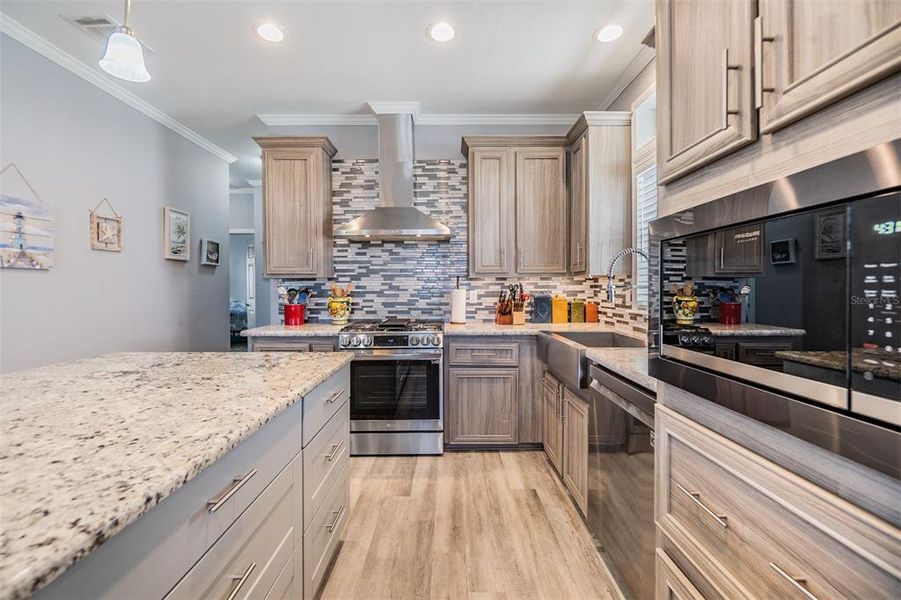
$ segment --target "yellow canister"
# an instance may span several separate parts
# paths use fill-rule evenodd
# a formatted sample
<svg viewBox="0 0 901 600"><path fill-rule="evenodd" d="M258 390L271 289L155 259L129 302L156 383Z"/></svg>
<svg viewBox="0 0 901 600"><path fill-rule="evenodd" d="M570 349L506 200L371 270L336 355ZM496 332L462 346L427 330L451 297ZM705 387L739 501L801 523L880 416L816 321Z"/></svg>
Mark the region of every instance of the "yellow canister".
<svg viewBox="0 0 901 600"><path fill-rule="evenodd" d="M554 295L552 302L552 323L568 323L568 301L566 297L562 296L558 296Z"/></svg>

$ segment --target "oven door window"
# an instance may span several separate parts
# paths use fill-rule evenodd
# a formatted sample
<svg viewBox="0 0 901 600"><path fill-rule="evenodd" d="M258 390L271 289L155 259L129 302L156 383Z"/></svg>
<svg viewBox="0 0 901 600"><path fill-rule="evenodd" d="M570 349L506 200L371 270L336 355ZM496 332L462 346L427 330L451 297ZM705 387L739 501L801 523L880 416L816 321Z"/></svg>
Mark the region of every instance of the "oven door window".
<svg viewBox="0 0 901 600"><path fill-rule="evenodd" d="M351 365L351 420L432 420L440 418L440 363L431 359L421 360L368 360L358 357Z"/></svg>

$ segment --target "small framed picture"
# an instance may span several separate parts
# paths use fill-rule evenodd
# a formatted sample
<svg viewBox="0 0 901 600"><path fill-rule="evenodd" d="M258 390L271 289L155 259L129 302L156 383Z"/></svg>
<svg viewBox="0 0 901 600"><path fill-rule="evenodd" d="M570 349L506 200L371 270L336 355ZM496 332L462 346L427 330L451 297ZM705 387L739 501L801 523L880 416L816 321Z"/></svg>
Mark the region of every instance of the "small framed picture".
<svg viewBox="0 0 901 600"><path fill-rule="evenodd" d="M816 214L815 235L815 260L821 260L847 257L846 221L846 215L844 210L835 210L828 212L824 212Z"/></svg>
<svg viewBox="0 0 901 600"><path fill-rule="evenodd" d="M200 239L201 257L201 264L215 266L219 266L220 262L220 243L217 241L206 239Z"/></svg>
<svg viewBox="0 0 901 600"><path fill-rule="evenodd" d="M770 241L770 261L772 265L792 264L796 262L796 242L794 238L772 241Z"/></svg>
<svg viewBox="0 0 901 600"><path fill-rule="evenodd" d="M98 215L97 209L101 205L89 212L90 216L90 247L94 250L121 252L123 248L123 218L115 212L108 200L104 199L100 204L107 203L114 214L112 216Z"/></svg>
<svg viewBox="0 0 901 600"><path fill-rule="evenodd" d="M190 213L169 207L164 207L164 258L170 260L189 261L190 257Z"/></svg>

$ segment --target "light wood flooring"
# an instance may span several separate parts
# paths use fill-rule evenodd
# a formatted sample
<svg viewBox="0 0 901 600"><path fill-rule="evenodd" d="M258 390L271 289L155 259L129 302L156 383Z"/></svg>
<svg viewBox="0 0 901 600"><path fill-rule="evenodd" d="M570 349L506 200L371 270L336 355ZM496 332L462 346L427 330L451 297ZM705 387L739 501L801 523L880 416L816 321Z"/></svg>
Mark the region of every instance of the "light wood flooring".
<svg viewBox="0 0 901 600"><path fill-rule="evenodd" d="M541 598L594 599L621 598L596 551L587 528L541 451L515 452L452 452L440 457L353 457L350 466L351 515L344 533L343 546L321 595L322 599L502 599Z"/></svg>

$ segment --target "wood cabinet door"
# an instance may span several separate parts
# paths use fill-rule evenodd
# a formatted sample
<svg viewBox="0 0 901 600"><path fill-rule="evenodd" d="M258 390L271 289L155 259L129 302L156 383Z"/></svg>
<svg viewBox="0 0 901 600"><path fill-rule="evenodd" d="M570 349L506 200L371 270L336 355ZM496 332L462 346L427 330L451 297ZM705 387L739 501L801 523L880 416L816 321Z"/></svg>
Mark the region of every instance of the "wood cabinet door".
<svg viewBox="0 0 901 600"><path fill-rule="evenodd" d="M563 452L563 478L564 482L582 513L587 515L588 477L588 419L589 409L588 404L564 388L563 397L563 423L564 427Z"/></svg>
<svg viewBox="0 0 901 600"><path fill-rule="evenodd" d="M761 273L763 269L763 233L761 225L751 225L715 232L715 243L717 251L715 273L720 274L748 274Z"/></svg>
<svg viewBox="0 0 901 600"><path fill-rule="evenodd" d="M565 180L565 148L535 148L531 149L517 149L516 154L516 220L517 272L523 274L564 274L567 266L566 238L567 218Z"/></svg>
<svg viewBox="0 0 901 600"><path fill-rule="evenodd" d="M484 148L471 149L469 156L469 240L470 274L475 275L509 275L513 273L512 257L513 227L514 173L513 150L509 148Z"/></svg>
<svg viewBox="0 0 901 600"><path fill-rule="evenodd" d="M314 204L317 200L314 196L316 188L313 179L318 172L321 161L318 149L304 148L287 150L269 150L264 152L264 188L263 192L265 261L265 276L270 277L289 275L302 276L316 276L314 251L315 245Z"/></svg>
<svg viewBox="0 0 901 600"><path fill-rule="evenodd" d="M757 0L712 1L708 0L657 0L657 69L658 123L657 132L659 183L666 183L754 141L758 135L753 89L753 20L756 15Z"/></svg>
<svg viewBox="0 0 901 600"><path fill-rule="evenodd" d="M514 368L450 368L449 373L449 397L446 406L449 430L448 444L492 444L499 445L516 444L518 440L517 420L518 410L518 369Z"/></svg>
<svg viewBox="0 0 901 600"><path fill-rule="evenodd" d="M660 600L703 600L703 596L662 549L656 548L656 588L655 599Z"/></svg>
<svg viewBox="0 0 901 600"><path fill-rule="evenodd" d="M760 0L760 16L754 23L756 64L756 105L760 110L760 128L762 133L771 132L869 85L899 70L901 65L901 3L897 0Z"/></svg>
<svg viewBox="0 0 901 600"><path fill-rule="evenodd" d="M570 184L569 188L571 204L570 209L570 269L572 273L584 273L586 269L586 246L588 225L587 194L588 167L586 139L584 135L573 145L570 156Z"/></svg>
<svg viewBox="0 0 901 600"><path fill-rule="evenodd" d="M561 415L560 397L558 391L558 384L550 378L542 376L540 382L540 393L542 400L543 448L551 463L558 473L562 473L563 465L562 447L563 443L563 423Z"/></svg>

